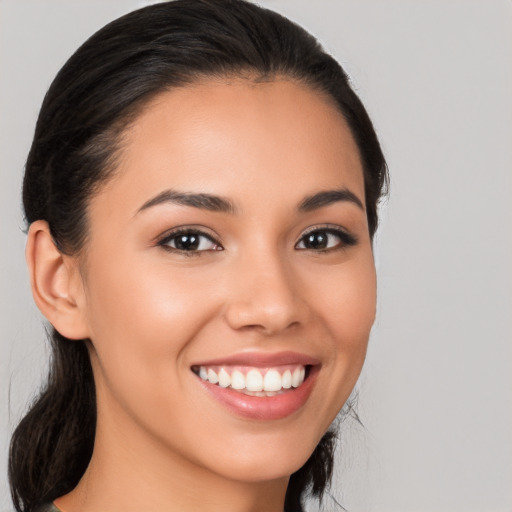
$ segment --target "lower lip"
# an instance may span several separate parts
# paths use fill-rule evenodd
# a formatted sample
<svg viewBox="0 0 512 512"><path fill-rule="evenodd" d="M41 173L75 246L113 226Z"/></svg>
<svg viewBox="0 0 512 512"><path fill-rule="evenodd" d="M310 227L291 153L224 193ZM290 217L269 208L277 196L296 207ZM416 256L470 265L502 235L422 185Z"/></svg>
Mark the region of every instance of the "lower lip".
<svg viewBox="0 0 512 512"><path fill-rule="evenodd" d="M246 395L229 388L223 388L219 386L198 378L200 382L207 392L234 414L247 418L261 420L275 420L284 418L299 410L306 402L311 392L315 382L317 373L317 367L311 367L308 376L305 380L302 385L297 388L293 388L277 395L268 397L259 397Z"/></svg>

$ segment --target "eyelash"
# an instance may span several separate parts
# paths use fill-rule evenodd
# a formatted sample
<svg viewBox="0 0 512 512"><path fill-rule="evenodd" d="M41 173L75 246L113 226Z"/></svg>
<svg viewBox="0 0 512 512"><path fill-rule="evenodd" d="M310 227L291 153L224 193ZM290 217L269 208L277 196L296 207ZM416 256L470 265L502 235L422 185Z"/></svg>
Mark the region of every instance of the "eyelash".
<svg viewBox="0 0 512 512"><path fill-rule="evenodd" d="M203 231L196 228L190 228L185 227L176 229L165 235L162 239L158 241L157 245L162 247L167 251L180 254L187 256L201 256L204 252L218 251L223 250L222 246L210 235ZM356 237L337 227L323 226L315 226L303 234L295 246L303 243L307 236L317 233L337 236L340 242L333 247L314 249L304 247L297 250L310 250L317 253L325 253L333 251L340 250L356 245L358 241ZM205 238L215 245L216 249L190 250L179 249L168 244L175 239L179 236L186 234Z"/></svg>
<svg viewBox="0 0 512 512"><path fill-rule="evenodd" d="M210 235L199 229L183 227L174 230L163 237L157 244L170 252L176 253L187 256L199 256L203 254L201 253L219 250L223 250L218 242ZM170 242L180 236L181 235L194 235L198 237L203 237L209 240L213 244L221 249L199 250L184 250L169 246Z"/></svg>
<svg viewBox="0 0 512 512"><path fill-rule="evenodd" d="M356 237L338 227L326 226L315 226L307 231L301 236L300 241L296 245L303 242L307 236L317 233L333 235L339 238L340 242L333 247L329 247L321 249L308 249L317 252L324 253L339 250L356 245L358 241ZM306 247L300 250L308 250Z"/></svg>

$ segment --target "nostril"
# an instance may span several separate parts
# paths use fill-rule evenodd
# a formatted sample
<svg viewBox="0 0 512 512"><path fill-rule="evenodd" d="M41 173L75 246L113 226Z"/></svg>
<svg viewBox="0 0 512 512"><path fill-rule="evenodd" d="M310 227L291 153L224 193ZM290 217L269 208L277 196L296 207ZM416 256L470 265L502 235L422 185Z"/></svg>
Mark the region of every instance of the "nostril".
<svg viewBox="0 0 512 512"><path fill-rule="evenodd" d="M225 304L224 308L225 317L228 323L233 329L260 332L266 335L275 334L303 324L309 318L310 312L307 302L297 288L298 284L297 279L282 274L268 269L260 271L248 267L241 279L239 274L231 276L233 288L231 297Z"/></svg>

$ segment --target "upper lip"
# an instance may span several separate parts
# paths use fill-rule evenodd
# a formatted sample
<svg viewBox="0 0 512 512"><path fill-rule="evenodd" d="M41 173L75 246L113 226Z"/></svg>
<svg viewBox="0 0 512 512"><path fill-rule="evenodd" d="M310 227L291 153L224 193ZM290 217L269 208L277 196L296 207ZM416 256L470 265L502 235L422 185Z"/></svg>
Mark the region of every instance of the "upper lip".
<svg viewBox="0 0 512 512"><path fill-rule="evenodd" d="M291 351L283 351L281 352L271 353L249 352L234 354L227 356L205 361L199 361L191 366L248 366L265 368L283 365L316 365L321 364L319 360L311 356Z"/></svg>

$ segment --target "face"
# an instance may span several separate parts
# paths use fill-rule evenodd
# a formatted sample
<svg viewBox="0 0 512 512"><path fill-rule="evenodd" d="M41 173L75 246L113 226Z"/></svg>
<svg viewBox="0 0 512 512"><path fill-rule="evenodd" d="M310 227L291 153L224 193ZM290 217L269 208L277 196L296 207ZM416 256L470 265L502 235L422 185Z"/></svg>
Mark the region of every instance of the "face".
<svg viewBox="0 0 512 512"><path fill-rule="evenodd" d="M90 349L98 396L98 438L116 432L110 443L126 443L135 452L179 462L181 468L193 468L235 480L254 481L282 478L297 470L304 463L348 397L360 373L375 312L375 271L365 211L363 174L357 148L340 113L326 98L302 85L283 80L265 83L239 82L206 82L160 94L148 105L127 133L116 174L92 199L89 208L90 238L80 264L84 290L83 309L91 344Z"/></svg>

